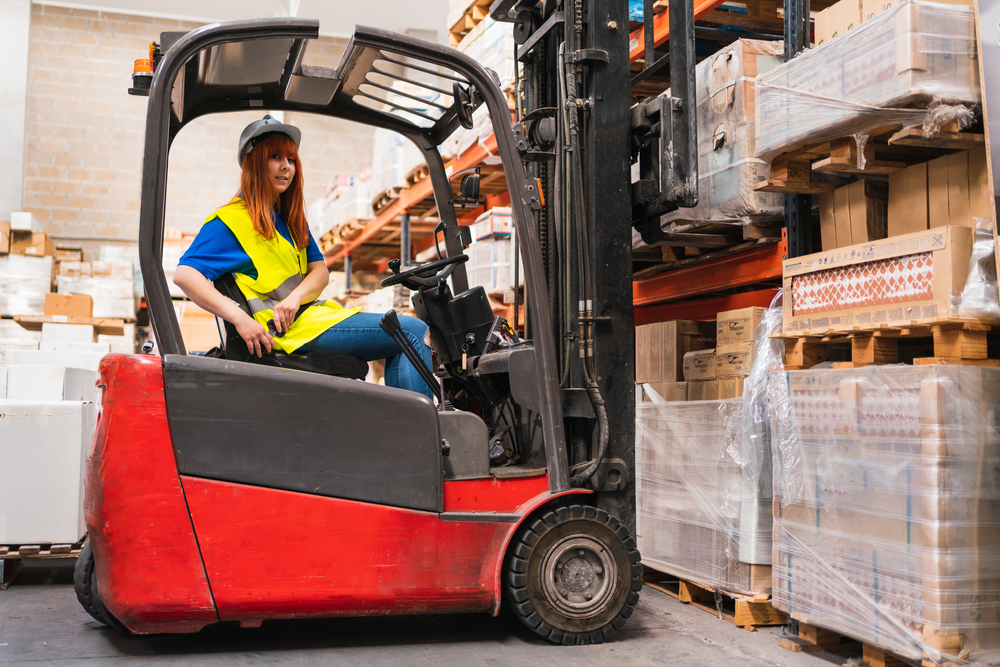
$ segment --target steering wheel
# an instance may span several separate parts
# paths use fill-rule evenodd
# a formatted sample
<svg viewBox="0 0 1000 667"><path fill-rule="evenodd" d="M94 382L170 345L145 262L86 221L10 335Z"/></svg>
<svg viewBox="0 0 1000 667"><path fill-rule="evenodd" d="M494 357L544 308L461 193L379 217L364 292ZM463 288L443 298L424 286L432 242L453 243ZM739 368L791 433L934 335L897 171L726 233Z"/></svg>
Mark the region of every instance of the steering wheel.
<svg viewBox="0 0 1000 667"><path fill-rule="evenodd" d="M390 260L389 267L395 274L383 280L379 284L383 287L401 284L412 290L417 290L423 287L433 287L438 285L449 277L459 263L468 262L469 256L463 254L438 260L402 272L398 272L401 264L399 259Z"/></svg>

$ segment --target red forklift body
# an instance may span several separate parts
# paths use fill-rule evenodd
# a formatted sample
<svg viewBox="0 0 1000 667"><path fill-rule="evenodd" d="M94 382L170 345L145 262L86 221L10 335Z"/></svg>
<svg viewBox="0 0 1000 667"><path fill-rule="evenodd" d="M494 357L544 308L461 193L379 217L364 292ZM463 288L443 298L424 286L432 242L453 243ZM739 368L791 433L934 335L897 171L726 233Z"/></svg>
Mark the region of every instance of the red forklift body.
<svg viewBox="0 0 1000 667"><path fill-rule="evenodd" d="M179 475L164 401L163 366L159 357L110 355L101 362L102 410L92 452L88 458L86 520L92 536L99 591L109 611L134 633L193 632L219 620L255 625L263 619L484 611L497 614L500 598L500 572L505 548L521 521L535 509L561 494L550 494L547 476L446 481L443 490L443 512L435 513ZM589 493L579 488L567 493Z"/></svg>

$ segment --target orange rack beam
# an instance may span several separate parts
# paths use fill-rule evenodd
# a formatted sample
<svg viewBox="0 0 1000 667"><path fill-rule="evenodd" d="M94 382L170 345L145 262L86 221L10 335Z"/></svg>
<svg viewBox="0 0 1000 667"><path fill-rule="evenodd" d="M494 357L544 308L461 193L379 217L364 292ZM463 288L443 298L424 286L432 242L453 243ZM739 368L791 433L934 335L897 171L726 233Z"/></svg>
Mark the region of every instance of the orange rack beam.
<svg viewBox="0 0 1000 667"><path fill-rule="evenodd" d="M667 10L654 15L654 45L658 46L669 39L669 14ZM630 47L630 63L643 58L645 45L643 28L641 27L630 33L629 41ZM712 10L723 4L724 0L694 0L694 16L696 21Z"/></svg>

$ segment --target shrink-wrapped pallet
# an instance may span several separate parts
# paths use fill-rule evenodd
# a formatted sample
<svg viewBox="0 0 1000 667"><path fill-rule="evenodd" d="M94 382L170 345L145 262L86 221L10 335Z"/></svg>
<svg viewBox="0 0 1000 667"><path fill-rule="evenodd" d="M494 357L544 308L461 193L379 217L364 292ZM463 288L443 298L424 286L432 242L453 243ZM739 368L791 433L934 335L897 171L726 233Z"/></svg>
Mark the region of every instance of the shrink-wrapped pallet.
<svg viewBox="0 0 1000 667"><path fill-rule="evenodd" d="M781 330L781 309L772 307L763 319L755 342L755 361L741 399L665 402L646 384L643 389L651 400L636 403L636 477L638 546L644 563L653 568L690 581L739 594L768 593L771 587L771 467L767 397L768 367L780 362L780 350L766 334Z"/></svg>
<svg viewBox="0 0 1000 667"><path fill-rule="evenodd" d="M49 256L36 257L18 254L0 255L0 314L17 315L44 315L45 295L50 291L53 276L54 260Z"/></svg>
<svg viewBox="0 0 1000 667"><path fill-rule="evenodd" d="M757 156L767 160L788 149L894 125L921 126L934 130L944 122L971 117L965 108L980 101L974 9L970 6L911 1L900 4L832 41L810 50L758 77L756 114Z"/></svg>
<svg viewBox="0 0 1000 667"><path fill-rule="evenodd" d="M773 605L799 620L837 631L906 657L945 664L954 658L989 664L1000 663L1000 486L1000 369L964 366L871 366L847 370L814 370L777 373L771 384L775 478L774 573Z"/></svg>
<svg viewBox="0 0 1000 667"><path fill-rule="evenodd" d="M783 215L783 196L776 194L753 191L753 185L768 178L769 164L756 157L756 135L754 126L755 100L754 78L781 64L783 47L781 42L740 39L697 65L696 74L699 177L698 205L692 208L682 208L662 216L661 223L701 223L716 222L742 225L780 219Z"/></svg>
<svg viewBox="0 0 1000 667"><path fill-rule="evenodd" d="M93 298L93 317L131 319L136 315L133 280L133 262L99 262L60 262L58 284L58 292L64 294L87 294Z"/></svg>

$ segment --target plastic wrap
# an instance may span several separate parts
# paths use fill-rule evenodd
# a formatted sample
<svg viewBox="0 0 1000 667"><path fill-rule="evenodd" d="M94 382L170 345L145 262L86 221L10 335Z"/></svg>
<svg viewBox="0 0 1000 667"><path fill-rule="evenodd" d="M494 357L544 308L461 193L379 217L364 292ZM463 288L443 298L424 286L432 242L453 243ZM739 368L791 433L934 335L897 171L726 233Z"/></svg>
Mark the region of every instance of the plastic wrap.
<svg viewBox="0 0 1000 667"><path fill-rule="evenodd" d="M985 318L1000 319L1000 295L998 291L995 247L994 224L992 220L975 217L976 227L973 233L973 243L968 275L958 302L953 308L961 318Z"/></svg>
<svg viewBox="0 0 1000 667"><path fill-rule="evenodd" d="M753 185L768 178L770 165L756 158L756 141L754 129L755 100L754 77L782 64L783 44L779 42L741 39L722 49L715 55L699 63L696 68L697 116L699 175L698 205L692 208L682 208L661 217L661 224L672 223L676 224L718 222L742 225L780 219L783 215L783 196L771 193L754 192Z"/></svg>
<svg viewBox="0 0 1000 667"><path fill-rule="evenodd" d="M771 466L766 384L770 378L767 369L780 362L782 349L767 336L781 328L781 308L775 306L764 315L756 333L753 363L741 399L665 402L646 384L642 389L651 400L636 402L637 535L643 562L658 570L699 583L735 593L752 594L770 591L771 535Z"/></svg>
<svg viewBox="0 0 1000 667"><path fill-rule="evenodd" d="M892 125L939 127L942 123L970 118L968 109L956 109L954 105L971 105L980 101L974 13L970 6L912 1L900 4L825 45L810 50L758 77L756 119L757 157L768 159L787 149ZM917 105L925 108L902 108Z"/></svg>
<svg viewBox="0 0 1000 667"><path fill-rule="evenodd" d="M823 333L886 326L911 326L915 324L932 324L944 318L972 317L996 322L1000 310L996 285L995 261L991 259L994 245L991 221L986 220L982 231L975 233L970 227L951 225L814 254L784 261L783 284L785 295L784 332L789 333Z"/></svg>
<svg viewBox="0 0 1000 667"><path fill-rule="evenodd" d="M0 314L13 315L43 315L45 295L50 291L53 272L53 258L49 256L38 257L16 254L0 255Z"/></svg>
<svg viewBox="0 0 1000 667"><path fill-rule="evenodd" d="M774 581L772 604L798 620L828 628L910 658L1000 664L1000 464L1000 369L965 366L871 366L859 369L776 372L771 383L775 476Z"/></svg>

